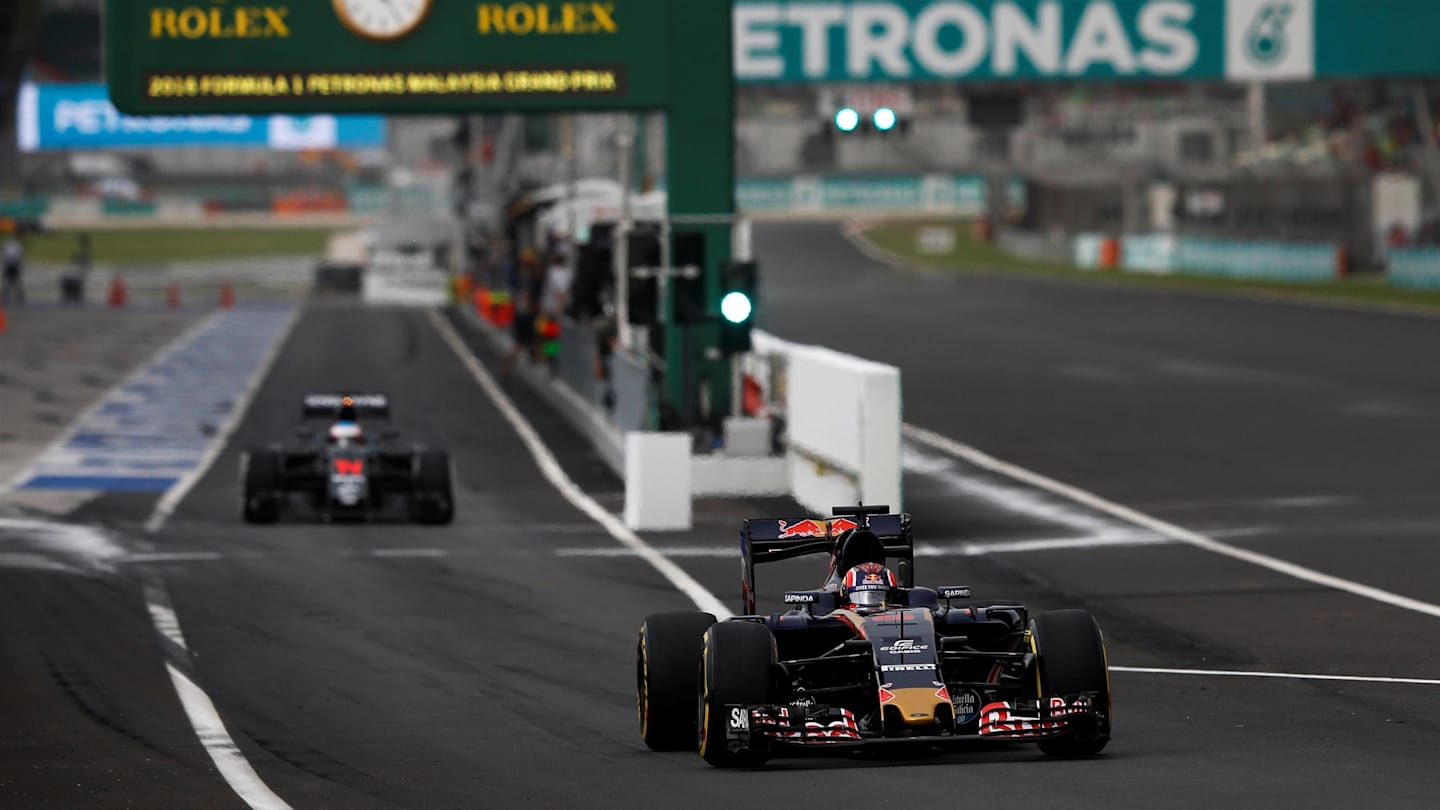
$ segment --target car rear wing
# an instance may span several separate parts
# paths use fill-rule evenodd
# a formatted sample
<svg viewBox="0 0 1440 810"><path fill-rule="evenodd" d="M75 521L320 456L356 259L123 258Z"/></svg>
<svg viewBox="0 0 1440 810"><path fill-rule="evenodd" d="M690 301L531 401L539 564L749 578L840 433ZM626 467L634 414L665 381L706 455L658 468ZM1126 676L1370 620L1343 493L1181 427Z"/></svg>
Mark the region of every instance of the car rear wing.
<svg viewBox="0 0 1440 810"><path fill-rule="evenodd" d="M750 519L743 522L740 534L742 562L742 601L745 614L755 614L755 568L757 564L775 562L813 554L838 552L837 543L847 531L866 528L881 541L887 561L894 560L901 587L912 587L914 553L909 514L888 514L888 507L834 507L837 517L829 519L817 518L793 520L781 519Z"/></svg>
<svg viewBox="0 0 1440 810"><path fill-rule="evenodd" d="M389 402L386 394L306 394L302 400L302 416L307 419L316 418L334 418L340 416L343 410L348 408L353 409L355 416L389 419Z"/></svg>

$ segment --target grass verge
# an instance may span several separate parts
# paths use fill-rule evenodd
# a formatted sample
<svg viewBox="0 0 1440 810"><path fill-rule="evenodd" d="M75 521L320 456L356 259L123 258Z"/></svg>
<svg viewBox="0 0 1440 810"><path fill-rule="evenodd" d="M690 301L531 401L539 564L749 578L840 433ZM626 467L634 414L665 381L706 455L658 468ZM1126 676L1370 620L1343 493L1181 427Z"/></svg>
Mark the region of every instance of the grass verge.
<svg viewBox="0 0 1440 810"><path fill-rule="evenodd" d="M179 261L277 256L322 255L333 228L156 229L90 231L93 262L123 265L151 264ZM25 237L26 258L30 261L52 263L68 263L74 255L80 230L61 230Z"/></svg>
<svg viewBox="0 0 1440 810"><path fill-rule="evenodd" d="M951 220L891 220L867 227L859 237L899 260L917 268L930 268L961 272L1010 272L1036 276L1062 277L1082 281L1229 294L1274 296L1305 301L1317 300L1387 307L1398 307L1440 311L1440 291L1410 290L1388 286L1382 276L1353 277L1317 284L1294 284L1210 277L1083 271L1068 264L1015 257L995 246L974 239L970 223ZM918 246L918 230L928 226L952 227L957 237L951 252L936 255L922 253Z"/></svg>

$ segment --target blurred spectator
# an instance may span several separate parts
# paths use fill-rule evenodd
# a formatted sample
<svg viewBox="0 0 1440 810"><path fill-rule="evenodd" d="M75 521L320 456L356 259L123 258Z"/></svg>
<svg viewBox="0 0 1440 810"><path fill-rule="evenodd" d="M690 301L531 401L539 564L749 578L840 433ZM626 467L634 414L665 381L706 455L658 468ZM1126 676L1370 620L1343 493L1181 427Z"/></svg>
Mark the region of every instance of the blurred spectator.
<svg viewBox="0 0 1440 810"><path fill-rule="evenodd" d="M541 312L548 318L558 321L568 304L573 274L568 262L564 243L557 243L551 253L549 264L546 274L541 301Z"/></svg>
<svg viewBox="0 0 1440 810"><path fill-rule="evenodd" d="M20 241L12 234L6 239L3 249L3 276L0 276L0 305L24 305L25 299L22 280L24 251Z"/></svg>
<svg viewBox="0 0 1440 810"><path fill-rule="evenodd" d="M545 282L545 275L540 266L538 255L531 249L526 249L521 255L516 274L516 283L513 289L514 313L513 330L514 344L506 358L501 371L502 378L508 378L522 354L535 359L537 347L536 320L540 314L540 302Z"/></svg>
<svg viewBox="0 0 1440 810"><path fill-rule="evenodd" d="M83 303L84 297L85 283L92 265L92 249L89 234L81 233L77 238L77 244L70 263L62 274L60 282L61 286L61 299L63 303L77 305Z"/></svg>
<svg viewBox="0 0 1440 810"><path fill-rule="evenodd" d="M1409 242L1409 235L1406 228L1402 223L1396 222L1388 230L1386 239L1388 247L1392 249L1401 248L1405 247Z"/></svg>

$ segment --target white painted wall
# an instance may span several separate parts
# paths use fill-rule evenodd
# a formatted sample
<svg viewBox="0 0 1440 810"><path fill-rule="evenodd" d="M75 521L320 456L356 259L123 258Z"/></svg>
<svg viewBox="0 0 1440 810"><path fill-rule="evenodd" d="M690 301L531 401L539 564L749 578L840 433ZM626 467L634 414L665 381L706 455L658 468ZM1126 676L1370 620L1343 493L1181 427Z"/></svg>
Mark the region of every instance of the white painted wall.
<svg viewBox="0 0 1440 810"><path fill-rule="evenodd" d="M756 353L766 357L751 368L770 378L775 390L767 392L786 413L787 455L791 493L799 503L813 510L827 510L833 505L853 503L887 504L897 511L903 509L901 459L902 408L899 369L823 348L787 342L766 333L755 334ZM783 375L773 374L776 363L783 366Z"/></svg>

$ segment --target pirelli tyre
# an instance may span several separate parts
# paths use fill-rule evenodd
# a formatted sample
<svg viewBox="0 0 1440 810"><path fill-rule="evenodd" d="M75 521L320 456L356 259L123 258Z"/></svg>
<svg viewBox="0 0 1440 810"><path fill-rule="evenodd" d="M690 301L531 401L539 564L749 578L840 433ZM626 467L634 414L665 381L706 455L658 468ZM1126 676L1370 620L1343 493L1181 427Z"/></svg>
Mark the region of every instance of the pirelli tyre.
<svg viewBox="0 0 1440 810"><path fill-rule="evenodd" d="M434 525L451 524L454 516L454 501L450 458L447 452L439 450L422 450L418 452L415 491L412 500L412 516L417 522Z"/></svg>
<svg viewBox="0 0 1440 810"><path fill-rule="evenodd" d="M243 467L243 517L246 522L257 524L274 523L279 517L282 497L281 465L280 454L274 450L266 448L250 449L244 456Z"/></svg>
<svg viewBox="0 0 1440 810"><path fill-rule="evenodd" d="M774 703L777 656L773 635L765 625L752 622L732 621L715 624L704 634L702 684L700 695L699 742L701 756L711 765L722 768L760 766L768 759L768 754L751 751L735 752L728 747L728 731L733 726L748 726L749 718L732 705L768 705Z"/></svg>
<svg viewBox="0 0 1440 810"><path fill-rule="evenodd" d="M1041 698L1088 692L1098 693L1097 708L1105 715L1093 730L1082 730L1038 742L1039 749L1049 756L1074 757L1095 755L1107 746L1110 736L1111 698L1107 658L1102 633L1096 621L1088 611L1072 609L1048 612L1034 617L1029 626L1032 642L1037 658L1037 689Z"/></svg>
<svg viewBox="0 0 1440 810"><path fill-rule="evenodd" d="M655 614L647 617L641 624L637 646L637 706L642 738L650 749L660 751L695 751L698 731L695 701L701 686L700 664L705 631L717 621L711 613L689 611Z"/></svg>

